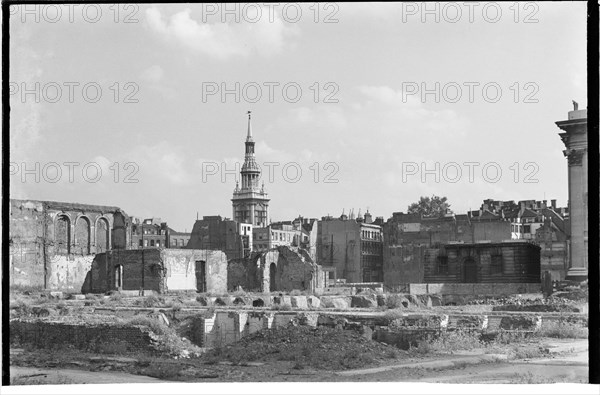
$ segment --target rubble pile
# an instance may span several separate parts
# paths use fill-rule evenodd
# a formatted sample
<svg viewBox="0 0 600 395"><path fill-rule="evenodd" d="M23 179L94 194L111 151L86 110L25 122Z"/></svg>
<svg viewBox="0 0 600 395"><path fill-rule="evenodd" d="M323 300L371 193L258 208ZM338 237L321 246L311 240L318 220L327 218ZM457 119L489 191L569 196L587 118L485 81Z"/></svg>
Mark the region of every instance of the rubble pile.
<svg viewBox="0 0 600 395"><path fill-rule="evenodd" d="M380 360L388 358L394 358L401 352L396 348L368 339L360 331L339 329L321 326L314 328L303 326L291 326L281 328L265 330L246 337L236 343L208 352L206 357L214 363L226 361L236 363L259 361L295 361L300 368L309 367L317 369L338 370L357 368L373 364Z"/></svg>

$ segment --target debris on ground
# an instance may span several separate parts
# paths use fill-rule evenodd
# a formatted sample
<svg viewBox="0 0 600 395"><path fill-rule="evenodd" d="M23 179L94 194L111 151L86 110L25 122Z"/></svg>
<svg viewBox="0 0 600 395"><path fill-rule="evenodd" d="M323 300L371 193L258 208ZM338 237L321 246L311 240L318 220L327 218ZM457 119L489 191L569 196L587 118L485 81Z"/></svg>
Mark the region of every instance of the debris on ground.
<svg viewBox="0 0 600 395"><path fill-rule="evenodd" d="M395 347L386 345L366 338L360 331L320 327L315 328L300 326L263 330L243 338L237 342L208 352L205 357L208 363L218 363L224 361L228 361L239 364L256 361L295 361L295 369L313 368L317 369L336 370L353 369L375 364L380 361L400 356L402 352Z"/></svg>

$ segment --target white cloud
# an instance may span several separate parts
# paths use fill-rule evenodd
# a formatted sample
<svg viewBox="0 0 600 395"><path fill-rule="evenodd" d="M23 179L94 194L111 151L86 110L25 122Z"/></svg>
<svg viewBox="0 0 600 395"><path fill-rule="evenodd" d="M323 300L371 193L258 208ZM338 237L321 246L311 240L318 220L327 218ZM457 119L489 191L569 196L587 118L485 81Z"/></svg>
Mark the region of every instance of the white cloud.
<svg viewBox="0 0 600 395"><path fill-rule="evenodd" d="M146 14L149 26L155 31L161 34L170 40L176 40L186 47L218 59L223 60L238 56L245 57L250 55L253 50L264 56L268 56L280 52L284 47L285 37L297 34L297 29L293 26L288 26L276 15L271 23L268 18L261 18L257 23L200 23L191 17L191 11L187 9L165 18L155 6L146 10Z"/></svg>
<svg viewBox="0 0 600 395"><path fill-rule="evenodd" d="M158 65L154 65L144 70L141 74L141 78L145 80L150 82L157 83L161 81L163 77L164 73L163 69L159 66Z"/></svg>

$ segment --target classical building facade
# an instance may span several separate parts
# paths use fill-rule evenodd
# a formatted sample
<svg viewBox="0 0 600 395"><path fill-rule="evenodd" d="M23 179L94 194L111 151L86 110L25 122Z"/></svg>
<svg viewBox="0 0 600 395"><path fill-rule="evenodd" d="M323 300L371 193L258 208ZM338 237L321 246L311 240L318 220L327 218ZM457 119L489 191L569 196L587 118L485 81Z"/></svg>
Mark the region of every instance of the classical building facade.
<svg viewBox="0 0 600 395"><path fill-rule="evenodd" d="M557 126L565 132L559 134L566 148L563 152L568 161L568 180L570 244L570 266L566 278L581 280L587 278L588 272L588 177L587 109L579 111L577 102L573 102L575 108L568 113L568 119L556 122Z"/></svg>
<svg viewBox="0 0 600 395"><path fill-rule="evenodd" d="M250 224L254 227L266 227L269 222L268 208L269 202L268 194L265 192L264 183L259 187L259 182L261 171L255 159L255 143L253 139L251 123L251 114L249 110L248 115L248 125L247 136L245 144L245 160L241 170L241 188L237 182L232 199L233 219L239 223L245 223Z"/></svg>

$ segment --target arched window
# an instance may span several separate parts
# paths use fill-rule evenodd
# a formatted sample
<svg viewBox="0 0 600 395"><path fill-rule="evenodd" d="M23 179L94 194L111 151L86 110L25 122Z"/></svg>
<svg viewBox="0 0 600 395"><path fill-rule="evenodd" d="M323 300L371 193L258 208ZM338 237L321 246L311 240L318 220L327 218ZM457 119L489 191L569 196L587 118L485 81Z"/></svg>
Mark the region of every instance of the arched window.
<svg viewBox="0 0 600 395"><path fill-rule="evenodd" d="M75 238L76 254L86 255L90 255L90 223L88 218L84 216L80 216L76 221L75 228Z"/></svg>
<svg viewBox="0 0 600 395"><path fill-rule="evenodd" d="M97 222L96 227L96 253L100 253L108 251L110 248L110 243L109 245L110 240L109 227L108 221L104 218L100 218Z"/></svg>
<svg viewBox="0 0 600 395"><path fill-rule="evenodd" d="M70 241L71 237L70 230L70 221L69 217L63 214L58 216L56 220L55 227L55 233L56 253L64 255L70 254Z"/></svg>

